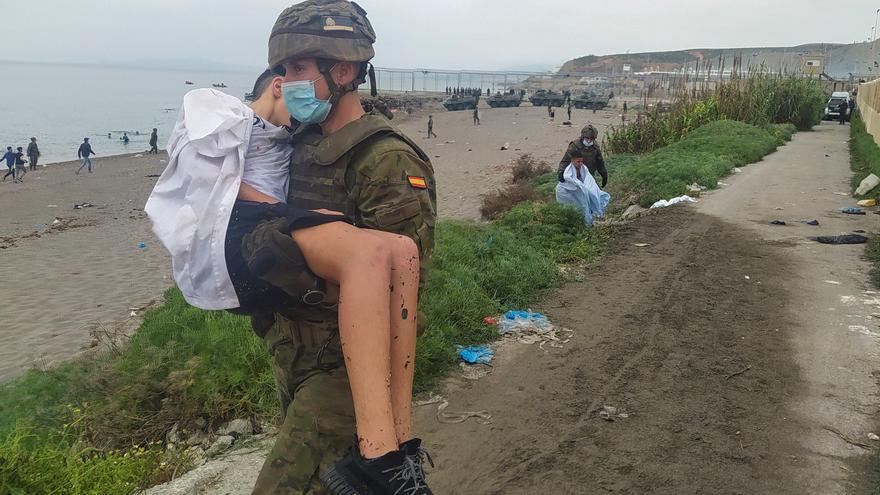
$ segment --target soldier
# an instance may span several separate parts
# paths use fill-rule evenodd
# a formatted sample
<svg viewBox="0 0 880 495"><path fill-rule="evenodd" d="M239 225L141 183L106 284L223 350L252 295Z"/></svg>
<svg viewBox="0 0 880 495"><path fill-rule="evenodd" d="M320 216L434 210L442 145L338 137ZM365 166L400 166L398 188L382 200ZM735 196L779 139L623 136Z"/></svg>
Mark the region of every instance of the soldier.
<svg viewBox="0 0 880 495"><path fill-rule="evenodd" d="M476 104L473 110L473 123L476 127L476 125L480 125L480 121L478 105L477 107Z"/></svg>
<svg viewBox="0 0 880 495"><path fill-rule="evenodd" d="M434 138L438 137L437 136L433 130L433 125L434 123L433 119L433 115L429 115L428 124L427 122L428 137L429 139L433 137Z"/></svg>
<svg viewBox="0 0 880 495"><path fill-rule="evenodd" d="M372 68L367 62L374 57L375 34L361 6L344 0L308 0L287 9L278 17L269 39L269 66L284 77L291 112L299 125L293 136L288 203L299 207L343 212L359 226L403 234L415 241L420 253L420 286L424 283L433 247L433 233L436 216L436 193L433 169L426 154L381 115L364 113L357 96L357 88L369 76L375 92ZM335 310L320 306L291 307L281 315L261 314L251 318L255 333L265 340L271 354L284 415L278 438L257 479L253 494L295 494L320 492L319 476L330 493L363 493L367 487L374 494L395 493L430 494L421 466L423 452L417 439L405 442L394 456L399 462L404 455L406 462L383 474L350 445L356 429L347 373L341 359ZM267 251L279 250L270 272L277 284L284 284L282 273L303 273L297 266L290 268L291 258L284 249L272 245L278 226L270 222L258 227L249 241ZM298 278L283 288L290 293L310 294L323 288L322 280ZM395 420L408 416L408 410L395 415Z"/></svg>
<svg viewBox="0 0 880 495"><path fill-rule="evenodd" d="M584 159L584 165L586 165L591 175L595 176L597 171L600 175L602 180L601 187L604 188L608 180L608 176L605 164L604 159L596 141L598 134L596 129L593 125L589 124L582 129L580 140L570 142L566 152L560 161L557 173L559 182L564 182L563 174L566 168L572 161L572 155L576 151L582 155Z"/></svg>

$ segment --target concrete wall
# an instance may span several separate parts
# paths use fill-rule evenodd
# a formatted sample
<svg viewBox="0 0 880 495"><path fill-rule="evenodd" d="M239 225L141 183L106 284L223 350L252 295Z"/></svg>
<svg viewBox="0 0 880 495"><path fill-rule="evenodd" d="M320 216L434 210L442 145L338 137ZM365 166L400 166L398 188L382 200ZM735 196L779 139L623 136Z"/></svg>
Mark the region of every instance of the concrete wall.
<svg viewBox="0 0 880 495"><path fill-rule="evenodd" d="M857 104L868 131L874 138L875 142L880 143L880 79L859 85L857 100Z"/></svg>

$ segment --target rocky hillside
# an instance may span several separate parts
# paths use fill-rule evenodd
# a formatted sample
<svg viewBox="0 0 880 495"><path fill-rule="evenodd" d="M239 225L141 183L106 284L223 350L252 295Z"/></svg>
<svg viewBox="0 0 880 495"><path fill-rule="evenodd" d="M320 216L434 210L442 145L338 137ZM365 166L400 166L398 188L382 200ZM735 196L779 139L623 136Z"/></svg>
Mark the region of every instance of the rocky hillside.
<svg viewBox="0 0 880 495"><path fill-rule="evenodd" d="M600 56L590 55L568 61L561 67L560 72L569 72L602 74L617 73L622 71L624 64L630 64L633 72L650 71L669 71L704 60L713 60L716 66L720 57L724 57L726 66L730 66L735 56L742 55L745 64L756 66L761 64L774 70L783 69L796 70L801 67L803 55L822 54L827 57L825 72L837 78L848 77L850 73L862 75L872 73L868 71L880 57L880 39L871 43L841 44L810 44L788 47L739 48L731 49L693 49L676 51L621 54ZM877 68L872 68L873 73L877 73Z"/></svg>

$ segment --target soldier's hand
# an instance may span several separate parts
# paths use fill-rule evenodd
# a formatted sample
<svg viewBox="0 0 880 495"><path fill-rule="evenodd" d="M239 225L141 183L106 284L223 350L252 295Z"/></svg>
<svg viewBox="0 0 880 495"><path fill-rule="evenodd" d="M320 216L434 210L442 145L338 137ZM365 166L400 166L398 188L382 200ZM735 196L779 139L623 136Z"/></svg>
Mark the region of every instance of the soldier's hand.
<svg viewBox="0 0 880 495"><path fill-rule="evenodd" d="M301 251L289 232L289 221L285 218L279 218L269 221L263 221L249 234L245 236L242 242L242 254L252 274L257 277L281 289L298 300L307 294L317 292L320 280L309 269ZM322 301L314 301L309 304L314 304Z"/></svg>
<svg viewBox="0 0 880 495"><path fill-rule="evenodd" d="M558 180L561 183L565 182L564 173L564 169L560 169L562 170L558 170L557 174Z"/></svg>
<svg viewBox="0 0 880 495"><path fill-rule="evenodd" d="M607 178L603 178L602 181L601 187L604 189L606 187L607 183Z"/></svg>

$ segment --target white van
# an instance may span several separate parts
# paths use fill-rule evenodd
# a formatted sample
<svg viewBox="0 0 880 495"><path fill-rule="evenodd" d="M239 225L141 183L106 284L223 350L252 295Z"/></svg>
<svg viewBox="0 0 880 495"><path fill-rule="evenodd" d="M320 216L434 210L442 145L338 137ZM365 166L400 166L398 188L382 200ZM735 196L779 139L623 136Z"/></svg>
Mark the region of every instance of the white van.
<svg viewBox="0 0 880 495"><path fill-rule="evenodd" d="M849 102L851 97L849 92L833 92L826 105L824 120L835 120L839 118L839 113L838 108L841 102L844 101Z"/></svg>

